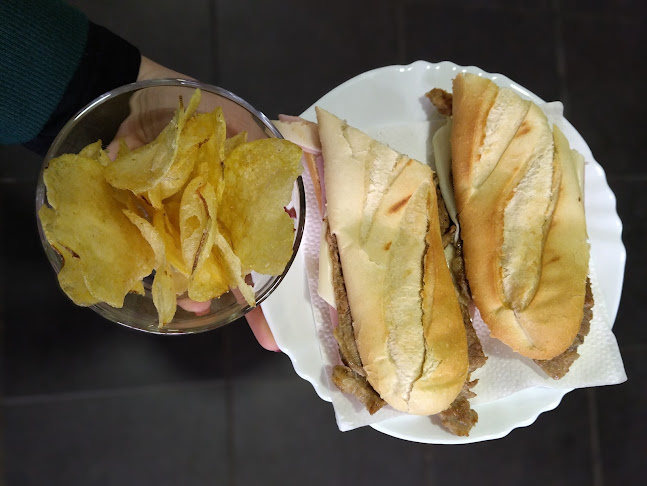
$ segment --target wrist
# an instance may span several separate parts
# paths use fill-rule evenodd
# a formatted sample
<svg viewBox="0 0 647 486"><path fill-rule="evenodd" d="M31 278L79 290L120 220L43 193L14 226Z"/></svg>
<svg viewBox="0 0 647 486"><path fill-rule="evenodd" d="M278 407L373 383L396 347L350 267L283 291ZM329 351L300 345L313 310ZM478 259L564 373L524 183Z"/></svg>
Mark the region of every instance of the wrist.
<svg viewBox="0 0 647 486"><path fill-rule="evenodd" d="M141 56L141 61L137 81L152 79L171 78L176 78L193 79L185 75L167 68L155 62L144 56Z"/></svg>

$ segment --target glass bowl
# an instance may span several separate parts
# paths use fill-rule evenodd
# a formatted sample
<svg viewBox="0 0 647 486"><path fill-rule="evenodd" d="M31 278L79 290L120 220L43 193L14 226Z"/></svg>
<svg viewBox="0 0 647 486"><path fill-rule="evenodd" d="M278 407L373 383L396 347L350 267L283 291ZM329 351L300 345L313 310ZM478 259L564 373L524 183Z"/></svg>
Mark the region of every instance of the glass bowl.
<svg viewBox="0 0 647 486"><path fill-rule="evenodd" d="M196 88L202 91L201 101L196 112L209 112L218 106L222 107L227 126L227 137L243 131L248 131L248 141L264 138L282 138L279 132L265 115L234 94L224 89L192 80L176 79L160 79L143 81L119 87L97 98L76 114L64 127L54 141L46 155L39 177L36 194L36 212L48 201L42 173L51 160L65 153L78 153L83 147L100 139L105 145L114 138L121 125L131 112L131 107L136 106L142 114L140 119L146 122L138 125L138 137L145 142L153 140L171 119L177 106L178 96L182 95L185 106ZM133 329L158 334L183 334L201 332L223 326L243 316L252 309L237 290L227 292L219 298L212 299L210 308L206 314L199 316L178 306L173 321L162 328L158 328L158 315L153 303L150 290L150 277L144 280L145 295L127 294L122 308L114 308L103 302L89 307L105 318ZM251 273L257 306L270 296L286 275L296 255L302 238L305 220L305 194L302 180L300 176L295 182L290 206L296 213L294 220L295 229L292 254L283 273L277 276L270 276ZM51 247L44 234L39 217L37 219L41 242L49 260L57 274L62 269L62 259L58 252Z"/></svg>

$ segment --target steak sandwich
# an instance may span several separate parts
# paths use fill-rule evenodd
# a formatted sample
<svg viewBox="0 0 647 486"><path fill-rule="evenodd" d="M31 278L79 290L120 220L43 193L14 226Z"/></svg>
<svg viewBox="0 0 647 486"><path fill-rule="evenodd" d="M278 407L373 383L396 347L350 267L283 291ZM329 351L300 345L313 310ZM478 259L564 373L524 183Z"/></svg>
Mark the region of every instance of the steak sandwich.
<svg viewBox="0 0 647 486"><path fill-rule="evenodd" d="M462 265L461 245L442 198L434 172L426 165L394 151L324 110L317 107L317 125L304 121L283 119L277 125L285 137L299 144L307 144L306 159L321 205L324 239L321 246L319 294L330 303L342 363L333 369L332 380L338 388L359 398L371 414L387 403L398 411L420 415L438 415L444 426L456 435L467 435L478 418L467 402L475 382L469 379L470 373L486 361L471 323L468 308L470 296ZM304 132L318 134L318 140L310 135L303 137Z"/></svg>
<svg viewBox="0 0 647 486"><path fill-rule="evenodd" d="M587 275L589 270L589 249L584 210L584 158L569 147L569 143L557 126L551 127L545 115L537 105L518 96L513 90L497 87L492 81L473 74L460 74L453 80L453 96L436 89L427 94L440 112L451 116L451 161L453 185L464 248L465 267L474 302L492 335L520 354L533 359L550 376L556 379L563 377L577 356L577 348L588 332L593 299Z"/></svg>

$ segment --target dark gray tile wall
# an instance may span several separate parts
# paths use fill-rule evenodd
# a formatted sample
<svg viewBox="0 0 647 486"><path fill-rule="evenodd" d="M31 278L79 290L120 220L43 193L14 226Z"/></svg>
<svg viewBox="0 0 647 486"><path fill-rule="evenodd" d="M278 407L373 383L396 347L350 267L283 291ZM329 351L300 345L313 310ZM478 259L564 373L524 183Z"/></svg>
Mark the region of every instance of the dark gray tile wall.
<svg viewBox="0 0 647 486"><path fill-rule="evenodd" d="M172 68L235 91L272 117L279 113L298 114L334 86L370 68L420 59L472 64L492 72L502 72L547 100L562 99L569 119L583 135L607 173L617 199L628 256L623 297L615 327L630 381L620 386L570 392L556 410L540 416L536 423L497 441L456 447L420 445L388 437L368 428L345 433L338 432L331 405L319 399L309 384L296 376L286 355L261 350L244 321L206 334L182 338L151 337L115 326L72 304L62 294L41 249L36 228L33 200L40 159L21 147L0 147L0 305L4 449L7 485L216 484L413 484L555 484L607 486L643 483L647 477L646 388L647 345L643 314L647 177L644 162L645 104L641 89L645 78L644 47L645 10L643 1L542 0L537 2L465 0L283 2L198 0L194 1L72 1L96 22L105 25L140 47L145 55Z"/></svg>
<svg viewBox="0 0 647 486"><path fill-rule="evenodd" d="M7 484L22 485L121 485L125 484L158 485L177 485L226 484L230 475L230 463L227 459L228 444L232 431L227 419L226 391L224 384L204 384L199 386L147 387L132 391L115 393L86 393L73 396L59 395L46 398L8 398L4 407L7 441L6 452Z"/></svg>

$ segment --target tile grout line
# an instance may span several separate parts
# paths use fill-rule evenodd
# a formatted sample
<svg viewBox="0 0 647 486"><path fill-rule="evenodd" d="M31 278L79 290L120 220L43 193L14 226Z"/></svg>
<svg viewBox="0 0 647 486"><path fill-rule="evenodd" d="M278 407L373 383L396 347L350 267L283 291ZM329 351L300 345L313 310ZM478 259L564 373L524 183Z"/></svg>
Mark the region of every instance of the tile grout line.
<svg viewBox="0 0 647 486"><path fill-rule="evenodd" d="M14 406L35 405L46 403L52 403L79 400L88 400L109 398L113 398L131 394L140 394L180 390L191 388L205 388L218 385L223 385L223 379L210 379L206 380L199 380L188 382L177 382L148 385L143 385L127 387L119 387L112 389L43 393L24 395L5 396L1 399L0 403L4 406L10 407Z"/></svg>
<svg viewBox="0 0 647 486"><path fill-rule="evenodd" d="M642 17L638 14L612 12L614 13L604 12L582 12L570 11L565 14L570 19L587 22L596 22L614 24L635 25L641 21Z"/></svg>
<svg viewBox="0 0 647 486"><path fill-rule="evenodd" d="M601 459L601 448L599 428L598 411L596 398L594 389L590 388L587 391L589 406L589 427L591 436L590 441L592 465L593 486L604 486L603 469Z"/></svg>
<svg viewBox="0 0 647 486"><path fill-rule="evenodd" d="M474 5L455 5L456 1L441 5L434 5L436 6L473 13L474 12L483 12L481 11L498 12L504 11L519 14L528 14L543 13L551 9L548 7L539 7L527 6L493 5L489 3ZM428 0L405 0L403 1L413 6L426 5L430 3Z"/></svg>

